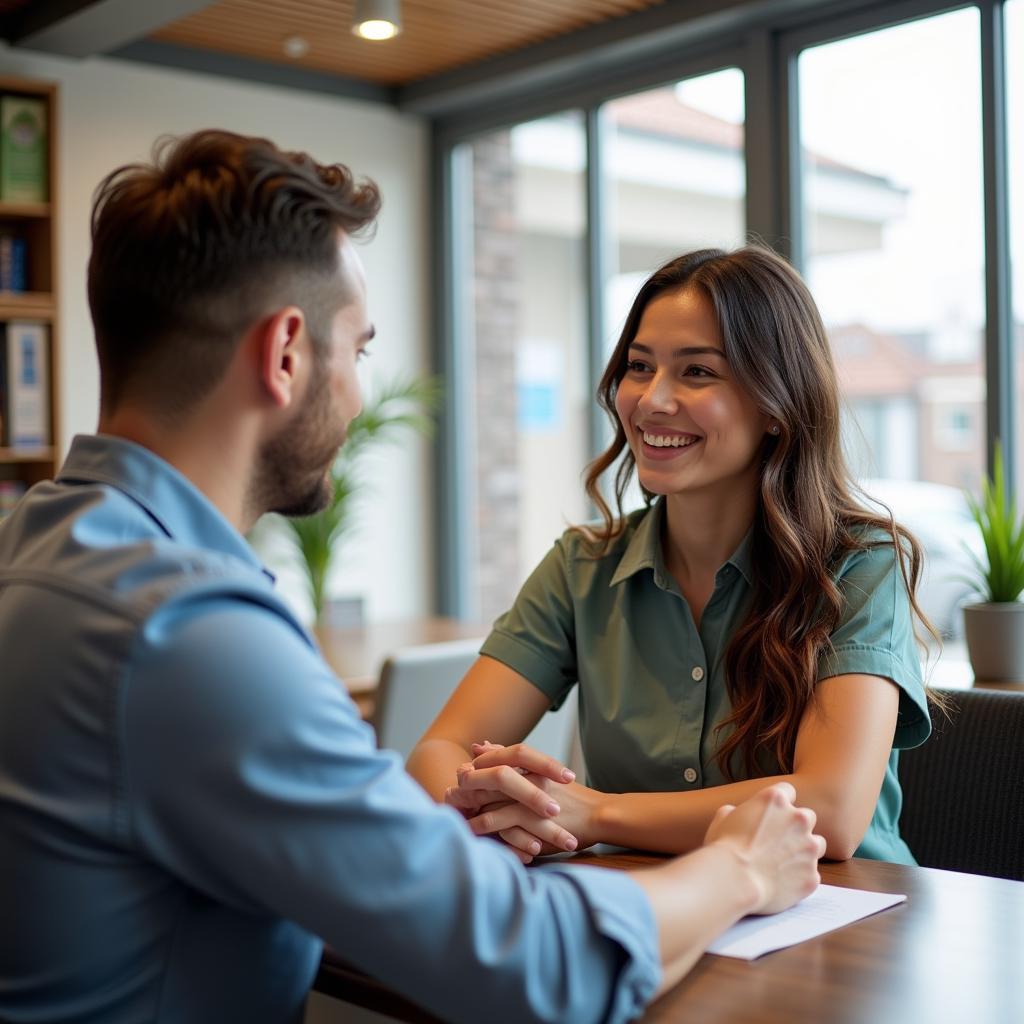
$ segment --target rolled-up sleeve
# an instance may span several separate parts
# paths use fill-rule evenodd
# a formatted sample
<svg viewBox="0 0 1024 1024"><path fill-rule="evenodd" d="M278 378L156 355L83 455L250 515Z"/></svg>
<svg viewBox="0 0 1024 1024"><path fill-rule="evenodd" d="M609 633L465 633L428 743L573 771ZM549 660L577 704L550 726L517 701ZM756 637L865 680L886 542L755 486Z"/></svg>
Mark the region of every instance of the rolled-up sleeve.
<svg viewBox="0 0 1024 1024"><path fill-rule="evenodd" d="M379 751L339 682L292 623L255 604L210 597L171 604L147 625L135 667L145 686L126 685L124 784L131 794L130 837L169 871L215 901L246 911L285 918L328 942L339 955L447 1021L626 1021L638 1015L652 996L660 977L655 921L645 893L624 873L557 865L526 870L500 845L475 838L455 811L435 805L404 772L396 755Z"/></svg>
<svg viewBox="0 0 1024 1024"><path fill-rule="evenodd" d="M883 544L851 555L840 573L839 584L845 603L841 620L831 636L832 648L821 657L818 679L847 674L875 675L891 680L899 688L899 708L893 747L899 749L917 746L926 740L930 731L930 721L908 591L892 544Z"/></svg>
<svg viewBox="0 0 1024 1024"><path fill-rule="evenodd" d="M574 606L565 547L566 540L563 536L552 548L527 579L509 610L497 620L480 653L500 661L530 681L550 699L554 708L560 707L578 678L576 654Z"/></svg>

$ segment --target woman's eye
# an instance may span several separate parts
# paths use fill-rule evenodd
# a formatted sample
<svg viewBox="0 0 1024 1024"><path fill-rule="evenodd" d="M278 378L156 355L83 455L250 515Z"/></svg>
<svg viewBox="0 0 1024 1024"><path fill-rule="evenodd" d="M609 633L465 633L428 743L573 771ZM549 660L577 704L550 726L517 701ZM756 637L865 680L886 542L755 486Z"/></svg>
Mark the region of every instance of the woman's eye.
<svg viewBox="0 0 1024 1024"><path fill-rule="evenodd" d="M645 363L639 360L627 360L626 369L629 372L644 372L647 368Z"/></svg>
<svg viewBox="0 0 1024 1024"><path fill-rule="evenodd" d="M708 377L714 376L706 367L693 365L695 366L688 366L683 376Z"/></svg>

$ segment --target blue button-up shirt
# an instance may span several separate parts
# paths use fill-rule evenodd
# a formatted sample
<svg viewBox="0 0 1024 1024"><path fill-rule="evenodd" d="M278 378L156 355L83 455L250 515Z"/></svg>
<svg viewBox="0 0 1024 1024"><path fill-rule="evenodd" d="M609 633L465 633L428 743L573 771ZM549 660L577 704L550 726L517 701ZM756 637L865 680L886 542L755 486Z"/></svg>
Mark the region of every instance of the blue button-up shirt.
<svg viewBox="0 0 1024 1024"><path fill-rule="evenodd" d="M349 961L449 1021L626 1020L641 1011L659 978L655 924L644 893L621 872L555 866L528 870L496 843L475 839L454 810L436 806L403 771L397 755L376 751L372 734L242 537L192 484L148 450L111 437L79 437L57 481L36 485L0 529L0 1020L9 1021L285 1022L299 1015L325 940Z"/></svg>

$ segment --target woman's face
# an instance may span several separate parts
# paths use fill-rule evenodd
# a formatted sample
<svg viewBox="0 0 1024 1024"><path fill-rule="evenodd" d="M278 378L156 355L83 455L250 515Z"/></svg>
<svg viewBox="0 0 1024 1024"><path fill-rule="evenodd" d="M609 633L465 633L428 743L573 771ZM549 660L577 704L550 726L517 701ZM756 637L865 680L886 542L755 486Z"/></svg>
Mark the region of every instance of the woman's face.
<svg viewBox="0 0 1024 1024"><path fill-rule="evenodd" d="M732 495L748 496L758 488L759 453L771 419L759 410L753 398L737 384L724 352L720 330L710 302L699 288L686 288L658 296L647 305L628 353L628 366L616 393L615 407L636 462L640 483L652 494L708 494L726 501Z"/></svg>

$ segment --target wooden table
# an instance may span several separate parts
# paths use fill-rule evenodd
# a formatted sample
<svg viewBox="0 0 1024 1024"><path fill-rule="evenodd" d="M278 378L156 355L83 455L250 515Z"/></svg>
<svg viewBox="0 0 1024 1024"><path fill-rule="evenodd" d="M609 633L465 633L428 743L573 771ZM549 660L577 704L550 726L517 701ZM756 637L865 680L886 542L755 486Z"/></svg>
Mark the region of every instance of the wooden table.
<svg viewBox="0 0 1024 1024"><path fill-rule="evenodd" d="M342 679L365 719L372 713L375 693L383 663L388 656L401 648L477 637L484 638L490 631L488 626L440 617L424 617L396 622L376 623L357 627L339 628L324 626L316 627L314 631L324 657L333 670Z"/></svg>
<svg viewBox="0 0 1024 1024"><path fill-rule="evenodd" d="M1024 1021L1024 883L857 859L837 864L821 864L823 881L852 888L908 894L907 902L856 923L750 962L705 954L685 979L650 1006L642 1020L662 1024L690 1020L708 1024L1016 1024ZM433 1024L437 1020L366 976L346 966L327 951L315 985L317 990L405 1021ZM604 856L581 855L574 860L614 868L649 866L659 859L648 854L618 853Z"/></svg>

